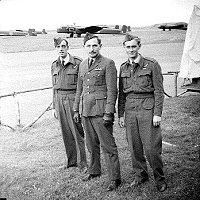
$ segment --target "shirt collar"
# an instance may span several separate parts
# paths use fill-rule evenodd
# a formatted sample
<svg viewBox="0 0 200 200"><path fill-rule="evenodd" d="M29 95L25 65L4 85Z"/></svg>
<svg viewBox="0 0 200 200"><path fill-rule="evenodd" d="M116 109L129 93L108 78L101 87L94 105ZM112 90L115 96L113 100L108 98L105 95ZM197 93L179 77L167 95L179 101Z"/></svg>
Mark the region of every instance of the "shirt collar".
<svg viewBox="0 0 200 200"><path fill-rule="evenodd" d="M66 57L64 59L60 57L61 64L63 60L64 61L64 65L66 65L69 61L70 59L69 52Z"/></svg>
<svg viewBox="0 0 200 200"><path fill-rule="evenodd" d="M141 57L141 55L139 53L136 59L132 61L133 60L129 59L128 60L130 64L136 63L140 63Z"/></svg>
<svg viewBox="0 0 200 200"><path fill-rule="evenodd" d="M90 58L89 56L88 60L90 61L92 59L93 61L93 62L99 59L100 58L100 54L98 54L95 58Z"/></svg>
<svg viewBox="0 0 200 200"><path fill-rule="evenodd" d="M76 65L76 63L73 56L68 53L65 59L63 59L60 57L58 58L58 62L62 63L62 60L64 60L64 64L66 65L67 63L71 63L75 65Z"/></svg>

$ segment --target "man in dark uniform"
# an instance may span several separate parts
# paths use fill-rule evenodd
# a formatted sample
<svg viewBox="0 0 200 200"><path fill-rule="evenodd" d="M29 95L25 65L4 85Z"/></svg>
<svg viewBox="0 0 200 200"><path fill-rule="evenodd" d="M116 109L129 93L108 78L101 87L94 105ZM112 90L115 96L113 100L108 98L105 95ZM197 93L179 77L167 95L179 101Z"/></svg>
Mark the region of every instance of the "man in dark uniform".
<svg viewBox="0 0 200 200"><path fill-rule="evenodd" d="M100 145L103 151L108 170L109 182L107 189L109 191L116 189L121 183L120 168L117 148L113 134L113 127L115 107L118 92L117 87L117 72L116 67L114 61L101 55L100 53L101 45L102 47L101 41L97 36L87 33L84 38L84 46L88 54L88 59L84 60L80 65L76 96L74 105L74 109L75 113L74 117L76 121L80 118L77 117L81 114L84 128L86 135L86 143L88 150L90 154L90 164L88 169L89 175L84 179L85 181L90 180L101 175L100 150Z"/></svg>
<svg viewBox="0 0 200 200"><path fill-rule="evenodd" d="M87 165L84 138L84 132L82 126L80 122L76 123L73 118L74 113L73 110L73 105L75 98L77 84L79 65L82 60L75 56L70 55L68 52L69 47L68 42L65 38L58 37L60 38L54 39L54 44L59 56L57 60L52 63L51 70L52 79L53 87L53 108L54 115L59 121L61 128L63 138L67 156L68 159L67 168L79 166L81 170L86 170Z"/></svg>
<svg viewBox="0 0 200 200"><path fill-rule="evenodd" d="M164 191L167 187L163 171L163 165L161 156L162 148L162 140L160 122L161 124L161 117L163 106L164 97L163 82L163 77L161 72L161 68L157 61L151 58L146 58L141 55L138 52L141 46L140 40L138 37L128 34L126 34L123 44L125 50L128 56L128 60L122 64L120 68L119 83L118 115L120 128L126 126L126 130L127 138L131 154L133 168L136 168L136 175L134 180L131 185L136 186L148 180L148 176L146 160L144 156L144 152L149 163L153 171L155 181L158 191ZM125 112L125 118L123 117Z"/></svg>

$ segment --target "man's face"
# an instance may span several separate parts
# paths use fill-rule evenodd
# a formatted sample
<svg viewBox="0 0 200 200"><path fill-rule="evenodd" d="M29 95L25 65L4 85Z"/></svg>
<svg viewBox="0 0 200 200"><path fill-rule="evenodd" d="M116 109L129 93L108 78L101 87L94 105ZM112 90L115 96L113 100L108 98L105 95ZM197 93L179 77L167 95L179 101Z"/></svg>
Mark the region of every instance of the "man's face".
<svg viewBox="0 0 200 200"><path fill-rule="evenodd" d="M132 41L128 41L124 43L124 47L126 52L128 56L128 57L133 59L137 58L139 49L140 49L140 45L137 44L139 43L135 40L130 40Z"/></svg>
<svg viewBox="0 0 200 200"><path fill-rule="evenodd" d="M56 50L57 50L59 56L63 58L65 58L67 56L68 52L68 48L69 48L65 40L62 40L62 42L56 46Z"/></svg>
<svg viewBox="0 0 200 200"><path fill-rule="evenodd" d="M85 43L85 44L84 46L87 51L89 57L92 58L96 58L98 56L102 45L98 43L98 42L97 38L93 38L89 40Z"/></svg>

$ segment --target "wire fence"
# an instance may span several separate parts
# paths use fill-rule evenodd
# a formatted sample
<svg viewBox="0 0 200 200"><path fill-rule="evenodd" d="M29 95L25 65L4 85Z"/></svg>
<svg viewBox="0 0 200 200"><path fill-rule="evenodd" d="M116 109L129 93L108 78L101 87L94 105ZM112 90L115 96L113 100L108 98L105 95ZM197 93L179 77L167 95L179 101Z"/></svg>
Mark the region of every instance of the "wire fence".
<svg viewBox="0 0 200 200"><path fill-rule="evenodd" d="M30 127L42 117L45 113L46 112L52 109L52 101L45 109L45 110L36 117L29 123L22 127L21 120L20 111L20 103L18 97L18 95L25 93L27 93L32 92L45 90L52 89L52 87L45 87L43 88L33 89L16 92L11 93L3 95L0 95L0 101L2 98L11 97L9 96L13 97L15 106L15 114L17 122L16 126L21 127L23 128L21 129L24 130L29 127ZM177 89L178 75L179 71L169 71L171 72L163 73L163 75L170 75L174 76L174 92L173 96L170 95L165 92L163 93L168 97L175 97L179 96L177 93ZM15 128L9 125L2 123L1 118L1 100L0 103L0 126L4 126L9 128L14 131L15 129Z"/></svg>

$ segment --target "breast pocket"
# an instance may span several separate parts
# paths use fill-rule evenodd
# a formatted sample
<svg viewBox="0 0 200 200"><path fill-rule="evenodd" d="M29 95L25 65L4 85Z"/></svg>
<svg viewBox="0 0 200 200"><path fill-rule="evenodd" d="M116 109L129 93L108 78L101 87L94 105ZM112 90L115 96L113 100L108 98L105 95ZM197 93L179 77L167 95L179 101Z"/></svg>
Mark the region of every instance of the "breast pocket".
<svg viewBox="0 0 200 200"><path fill-rule="evenodd" d="M105 83L105 78L104 71L101 70L101 71L96 72L93 77L94 85L97 86L104 85Z"/></svg>
<svg viewBox="0 0 200 200"><path fill-rule="evenodd" d="M137 82L140 88L141 87L145 87L151 85L152 85L151 75L151 71L149 70L142 70L144 71L139 71L138 74L137 78Z"/></svg>
<svg viewBox="0 0 200 200"><path fill-rule="evenodd" d="M131 73L129 71L125 71L121 73L121 76L123 84L124 89L131 87Z"/></svg>
<svg viewBox="0 0 200 200"><path fill-rule="evenodd" d="M76 85L77 83L78 76L78 72L74 70L73 72L72 70L67 72L65 80L66 80L67 84L72 85Z"/></svg>

